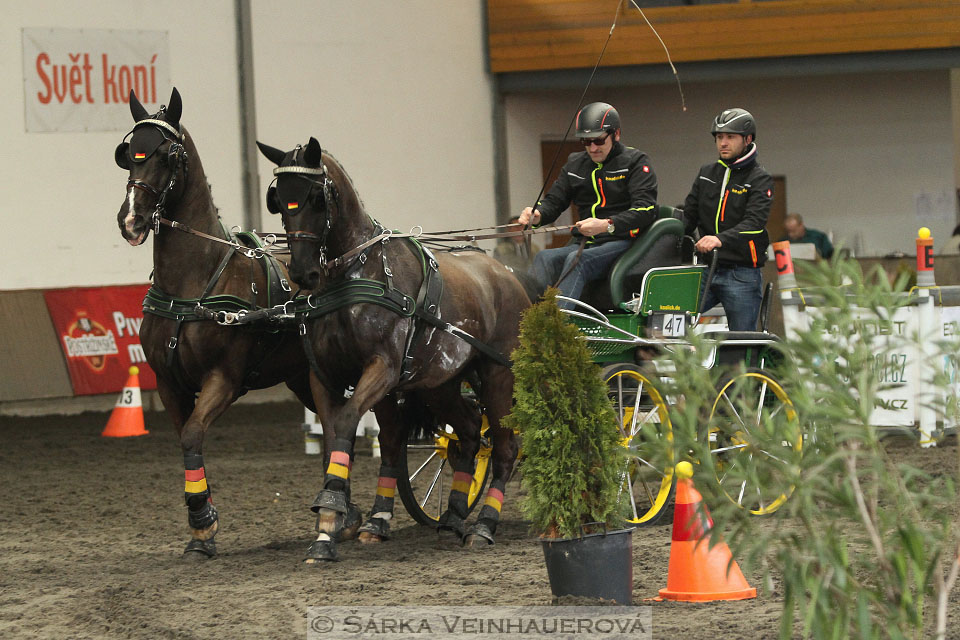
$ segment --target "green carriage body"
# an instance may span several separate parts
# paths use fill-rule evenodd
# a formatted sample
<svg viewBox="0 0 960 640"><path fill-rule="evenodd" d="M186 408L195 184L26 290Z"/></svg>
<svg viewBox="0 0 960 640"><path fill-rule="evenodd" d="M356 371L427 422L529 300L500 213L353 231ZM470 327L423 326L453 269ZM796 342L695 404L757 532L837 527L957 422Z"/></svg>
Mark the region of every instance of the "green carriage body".
<svg viewBox="0 0 960 640"><path fill-rule="evenodd" d="M656 523L667 509L674 485L673 460L660 467L645 458L644 440L673 438L667 402L674 401L658 391L657 376L671 376L671 371L657 371L650 359L663 350L693 348L687 334L695 330L700 311L701 292L708 275L708 266L657 262L662 256L657 247L671 247L676 254L684 228L681 221L663 214L673 214L669 207L661 207L660 219L612 266L608 291L601 287L601 296L587 294L586 305L578 301L566 313L584 335L595 362L603 367L603 377L619 419L620 438L632 454L622 468L623 495L629 496L630 523L640 526ZM712 459L701 461L715 466L720 492L750 512L757 515L774 512L792 492L792 486L771 485L753 488L745 500L743 487L728 487L723 484L729 470L737 465L743 445L741 434L775 419L786 434L796 423L796 414L788 395L770 372L783 358L779 337L764 331L711 331L715 326L699 327L710 335L709 351L698 355L703 366L723 371L707 425ZM772 445L785 447L784 455L772 457L776 461L802 449L802 439L780 438ZM742 423L746 414L733 409L744 396L753 409L748 424Z"/></svg>

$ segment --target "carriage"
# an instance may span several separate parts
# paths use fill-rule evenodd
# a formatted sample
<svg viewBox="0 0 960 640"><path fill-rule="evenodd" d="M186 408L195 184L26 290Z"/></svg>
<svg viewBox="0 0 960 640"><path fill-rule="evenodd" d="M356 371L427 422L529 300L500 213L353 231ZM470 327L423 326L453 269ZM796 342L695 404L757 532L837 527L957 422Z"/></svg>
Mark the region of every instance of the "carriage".
<svg viewBox="0 0 960 640"><path fill-rule="evenodd" d="M650 439L673 439L668 404L677 400L660 392L660 383L672 372L657 367L655 356L676 350L693 348L687 336L694 331L705 331L711 339L706 353L701 354L704 368L718 367L722 371L703 434L708 441L711 459L699 461L716 468L718 485L725 496L754 515L773 513L788 497L792 487L769 481L778 474L765 474L762 484L745 482L740 474L730 473L743 456L760 455L768 465L780 465L793 456L770 449L780 446L799 454L803 438L788 438L757 451L743 435L762 424L784 433L796 433L797 414L786 390L778 382L772 368L783 360L779 338L767 331L771 287L768 283L761 308L761 326L753 332L714 331L715 325L698 325L701 284L712 276L709 264L696 264L691 239L683 237L683 225L673 207L660 206L658 220L612 267L608 280L585 292L584 301L559 297L572 307L564 311L583 333L608 389L608 396L618 414L621 443L631 451L621 471L621 499L628 503L628 521L637 527L656 523L669 508L675 481L672 460L657 462ZM445 452L454 434L448 429L429 437L412 439L407 445L404 460L406 471L397 487L407 511L421 524L434 525L443 508ZM471 489L471 506L479 500L488 470L489 449L480 449Z"/></svg>

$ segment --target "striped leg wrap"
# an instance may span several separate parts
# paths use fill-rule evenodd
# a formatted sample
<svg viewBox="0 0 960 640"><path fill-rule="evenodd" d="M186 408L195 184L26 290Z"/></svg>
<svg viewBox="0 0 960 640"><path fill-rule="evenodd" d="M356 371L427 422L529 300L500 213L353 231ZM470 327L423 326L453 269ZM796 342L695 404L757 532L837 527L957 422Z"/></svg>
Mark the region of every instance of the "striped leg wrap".
<svg viewBox="0 0 960 640"><path fill-rule="evenodd" d="M352 466L353 450L352 444L349 440L343 439L336 439L332 453L331 451L329 462L326 470L325 489L344 490L349 486L349 477Z"/></svg>
<svg viewBox="0 0 960 640"><path fill-rule="evenodd" d="M481 510L478 515L478 520L486 520L491 522L495 525L499 521L504 497L505 482L494 479L489 488Z"/></svg>
<svg viewBox="0 0 960 640"><path fill-rule="evenodd" d="M374 517L380 517L386 519L391 519L394 508L394 502L397 482L397 478L399 470L385 465L381 465L379 475L375 498L371 514Z"/></svg>
<svg viewBox="0 0 960 640"><path fill-rule="evenodd" d="M473 474L466 472L458 471L454 473L452 486L449 498L449 509L464 519L467 515L468 497L469 491L473 481Z"/></svg>
<svg viewBox="0 0 960 640"><path fill-rule="evenodd" d="M217 513L212 503L211 493L206 480L202 454L184 454L185 480L185 501L188 507L188 518L189 526L194 529L207 529L217 521Z"/></svg>

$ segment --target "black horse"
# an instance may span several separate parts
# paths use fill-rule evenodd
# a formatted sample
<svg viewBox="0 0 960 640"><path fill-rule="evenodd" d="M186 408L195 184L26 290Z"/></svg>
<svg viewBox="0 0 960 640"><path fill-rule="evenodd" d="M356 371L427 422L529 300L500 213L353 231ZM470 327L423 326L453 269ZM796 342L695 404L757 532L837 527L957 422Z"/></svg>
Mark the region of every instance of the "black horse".
<svg viewBox="0 0 960 640"><path fill-rule="evenodd" d="M207 483L202 449L208 426L248 389L266 388L284 381L306 406L314 408L309 386L309 368L298 337L275 326L227 326L244 312L281 303L289 297L285 267L266 256L251 233L244 237L230 233L221 225L194 141L180 123L182 105L179 93L173 89L168 105L150 116L131 90L130 107L135 123L130 135L115 150L117 165L129 171L126 196L116 217L123 237L133 246L142 244L154 229L153 284L145 300L140 338L148 363L156 373L159 396L176 429L184 455L186 504L192 537L185 551L214 556L218 518ZM325 442L327 452L332 445L332 436Z"/></svg>
<svg viewBox="0 0 960 640"><path fill-rule="evenodd" d="M281 212L291 251L291 278L312 292L302 328L312 361L311 387L321 423L336 435L324 485L313 506L319 514L319 536L307 551L307 563L336 558L335 538L342 527L349 502L349 475L358 418L373 406L380 425L382 463L374 507L361 529L361 541L377 541L388 537L401 449L405 442L405 416L396 398L402 395L404 405L426 407L439 423L452 425L459 439L449 450L455 476L446 511L440 519L441 530L454 532L465 544L492 544L506 487L518 450L512 431L501 426L501 418L511 410L513 375L505 358L517 345L521 314L531 303L520 283L505 267L482 252L468 249L434 254L409 238L394 238L366 213L357 192L342 166L312 138L306 146L286 152L258 143L262 153L278 167L276 185L267 190L267 205L272 212ZM493 479L476 523L466 530L467 494L479 446L482 415L461 393L462 381L472 378L483 413L488 419L493 445Z"/></svg>

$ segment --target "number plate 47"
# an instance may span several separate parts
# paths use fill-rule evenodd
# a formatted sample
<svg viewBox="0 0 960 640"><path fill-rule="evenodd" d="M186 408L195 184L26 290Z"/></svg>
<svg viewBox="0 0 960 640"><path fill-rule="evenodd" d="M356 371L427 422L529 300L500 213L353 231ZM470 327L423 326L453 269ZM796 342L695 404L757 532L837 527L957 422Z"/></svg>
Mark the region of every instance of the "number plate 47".
<svg viewBox="0 0 960 640"><path fill-rule="evenodd" d="M650 332L653 336L660 337L671 337L678 338L686 336L686 314L670 314L656 313L651 315L650 320Z"/></svg>

